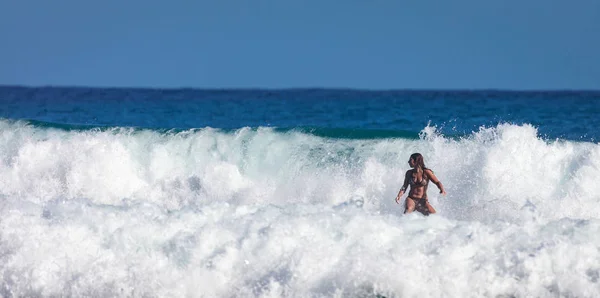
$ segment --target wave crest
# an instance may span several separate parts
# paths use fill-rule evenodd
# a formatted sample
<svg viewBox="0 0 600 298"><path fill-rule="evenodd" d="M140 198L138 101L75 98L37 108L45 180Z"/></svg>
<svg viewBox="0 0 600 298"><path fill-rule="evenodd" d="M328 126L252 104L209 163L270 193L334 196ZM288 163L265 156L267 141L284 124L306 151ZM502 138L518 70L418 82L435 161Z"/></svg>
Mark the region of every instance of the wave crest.
<svg viewBox="0 0 600 298"><path fill-rule="evenodd" d="M404 138L344 139L319 136L296 130L279 131L273 128L245 128L229 131L210 128L166 132L120 128L100 130L67 130L38 126L25 122L0 121L0 182L0 195L10 199L42 203L55 200L88 199L95 203L120 206L129 202L153 202L171 210L220 202L239 204L269 203L279 205L295 203L320 203L338 205L358 196L364 200L364 209L379 212L398 212L398 207L393 201L407 166L406 161L413 152L423 152L427 163L446 186L448 197L439 197L434 186L429 189L430 200L440 211L458 219L496 220L520 220L523 206L531 203L544 218L578 217L591 218L600 211L600 187L592 180L600 174L600 146L592 143L544 140L538 136L536 128L530 125L501 124L495 127L484 127L470 135L459 138L448 138L429 126L423 129L418 139Z"/></svg>

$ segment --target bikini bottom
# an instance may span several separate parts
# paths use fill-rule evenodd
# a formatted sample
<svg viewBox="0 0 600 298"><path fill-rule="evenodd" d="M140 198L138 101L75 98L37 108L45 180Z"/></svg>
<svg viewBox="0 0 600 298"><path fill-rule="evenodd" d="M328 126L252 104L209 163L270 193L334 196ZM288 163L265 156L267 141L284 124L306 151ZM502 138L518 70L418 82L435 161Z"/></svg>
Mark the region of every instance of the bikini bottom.
<svg viewBox="0 0 600 298"><path fill-rule="evenodd" d="M415 202L415 211L417 211L421 213L426 216L428 216L430 213L428 206L427 208L428 202L427 198L421 198L415 199L417 198L407 197Z"/></svg>

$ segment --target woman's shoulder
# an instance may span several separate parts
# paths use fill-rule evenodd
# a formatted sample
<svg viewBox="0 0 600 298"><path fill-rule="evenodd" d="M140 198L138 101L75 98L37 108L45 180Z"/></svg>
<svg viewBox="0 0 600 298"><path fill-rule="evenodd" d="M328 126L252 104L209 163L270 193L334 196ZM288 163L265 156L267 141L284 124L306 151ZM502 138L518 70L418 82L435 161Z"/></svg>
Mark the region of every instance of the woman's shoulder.
<svg viewBox="0 0 600 298"><path fill-rule="evenodd" d="M434 173L433 170L429 169L430 168L425 168L424 171L425 172L428 174L433 174Z"/></svg>

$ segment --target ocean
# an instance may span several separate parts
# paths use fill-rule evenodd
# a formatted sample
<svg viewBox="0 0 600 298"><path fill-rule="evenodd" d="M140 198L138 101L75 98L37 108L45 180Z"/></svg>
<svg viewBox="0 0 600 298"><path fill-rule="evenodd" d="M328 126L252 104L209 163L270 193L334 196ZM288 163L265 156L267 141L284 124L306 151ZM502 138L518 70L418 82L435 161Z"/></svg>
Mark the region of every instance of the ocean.
<svg viewBox="0 0 600 298"><path fill-rule="evenodd" d="M228 90L31 87L0 87L0 297L483 297L598 297L600 293L600 134L600 91L425 91L421 90L385 91L341 89ZM439 213L427 217L417 213L403 215L403 206L394 201L408 168L409 155L422 152L426 163L445 186L448 195L443 196L430 184L427 197Z"/></svg>

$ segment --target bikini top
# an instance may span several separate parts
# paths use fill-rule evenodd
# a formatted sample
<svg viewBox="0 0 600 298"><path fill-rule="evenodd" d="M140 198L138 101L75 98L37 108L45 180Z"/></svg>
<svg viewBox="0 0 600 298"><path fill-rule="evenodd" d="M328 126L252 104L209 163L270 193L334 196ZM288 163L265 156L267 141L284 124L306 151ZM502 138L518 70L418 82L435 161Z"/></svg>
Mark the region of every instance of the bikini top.
<svg viewBox="0 0 600 298"><path fill-rule="evenodd" d="M411 177L411 179L409 179L409 185L417 187L423 186L427 186L429 180L425 178L425 176L424 174L421 180L422 181L416 181L416 177Z"/></svg>

